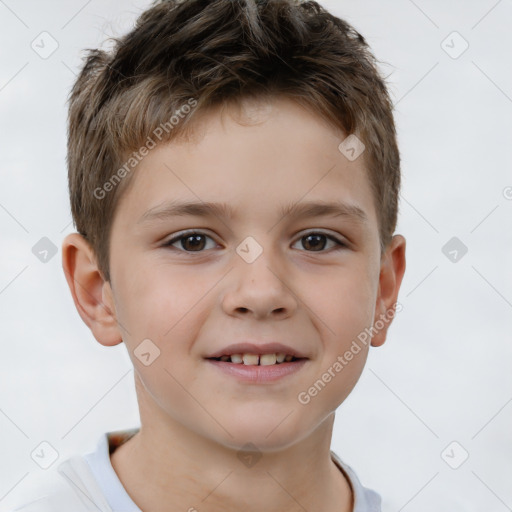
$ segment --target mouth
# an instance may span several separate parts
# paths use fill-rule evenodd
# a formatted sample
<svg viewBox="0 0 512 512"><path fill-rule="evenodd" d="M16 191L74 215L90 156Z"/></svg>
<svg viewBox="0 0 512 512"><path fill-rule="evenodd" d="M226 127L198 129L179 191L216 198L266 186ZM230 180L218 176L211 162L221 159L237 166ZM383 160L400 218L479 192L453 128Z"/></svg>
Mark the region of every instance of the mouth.
<svg viewBox="0 0 512 512"><path fill-rule="evenodd" d="M256 354L252 353L239 353L235 354L225 354L215 357L209 357L205 359L209 365L230 379L234 379L240 383L261 385L265 384L270 385L275 382L299 372L307 363L309 359L305 357L297 357L291 354L279 353Z"/></svg>
<svg viewBox="0 0 512 512"><path fill-rule="evenodd" d="M290 363L307 359L300 357L296 357L290 354L280 353L254 354L250 353L239 354L223 355L219 357L209 357L208 360L218 361L235 364L250 366L268 366L279 365L285 363Z"/></svg>
<svg viewBox="0 0 512 512"><path fill-rule="evenodd" d="M299 372L309 360L307 352L302 352L300 348L291 344L277 343L279 342L263 343L259 341L248 341L229 345L208 355L204 358L211 367L232 379L251 384L261 384L273 382Z"/></svg>

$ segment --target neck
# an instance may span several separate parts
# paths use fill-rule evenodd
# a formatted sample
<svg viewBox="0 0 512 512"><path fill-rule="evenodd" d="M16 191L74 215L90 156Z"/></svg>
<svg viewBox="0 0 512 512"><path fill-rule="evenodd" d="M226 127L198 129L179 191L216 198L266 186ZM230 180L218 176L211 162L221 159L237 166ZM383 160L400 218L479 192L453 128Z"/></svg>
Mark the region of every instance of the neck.
<svg viewBox="0 0 512 512"><path fill-rule="evenodd" d="M264 510L268 512L318 510L325 512L352 512L353 500L350 485L344 475L331 459L330 446L334 414L329 415L317 429L299 442L282 450L269 452L257 452L245 458L239 451L197 434L163 413L152 410L150 415L147 406L141 407L141 430L115 451L111 456L112 466L133 501L145 512L176 511L227 512L243 510L253 512Z"/></svg>

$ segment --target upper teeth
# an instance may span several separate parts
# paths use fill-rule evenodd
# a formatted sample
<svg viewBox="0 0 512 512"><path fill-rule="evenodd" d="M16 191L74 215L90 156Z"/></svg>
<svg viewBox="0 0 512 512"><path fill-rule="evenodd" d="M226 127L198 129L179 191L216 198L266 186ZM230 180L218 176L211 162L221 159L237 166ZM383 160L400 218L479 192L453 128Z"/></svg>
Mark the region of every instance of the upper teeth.
<svg viewBox="0 0 512 512"><path fill-rule="evenodd" d="M293 356L282 353L264 354L260 355L256 354L245 353L241 354L224 355L220 357L220 360L226 362L230 361L233 363L242 363L246 365L272 365L277 363L288 362L292 360Z"/></svg>

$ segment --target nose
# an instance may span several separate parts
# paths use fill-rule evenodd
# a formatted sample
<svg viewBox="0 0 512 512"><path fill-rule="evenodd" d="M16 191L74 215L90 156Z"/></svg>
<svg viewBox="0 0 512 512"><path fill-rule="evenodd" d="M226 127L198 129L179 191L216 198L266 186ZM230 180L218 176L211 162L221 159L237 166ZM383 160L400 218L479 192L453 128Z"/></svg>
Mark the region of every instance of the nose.
<svg viewBox="0 0 512 512"><path fill-rule="evenodd" d="M257 259L250 264L236 255L235 267L229 274L229 281L222 300L222 306L225 312L230 315L251 315L256 319L261 320L274 317L287 318L295 312L298 306L298 300L289 282L290 276L277 263L276 258L273 258L269 251L263 251Z"/></svg>

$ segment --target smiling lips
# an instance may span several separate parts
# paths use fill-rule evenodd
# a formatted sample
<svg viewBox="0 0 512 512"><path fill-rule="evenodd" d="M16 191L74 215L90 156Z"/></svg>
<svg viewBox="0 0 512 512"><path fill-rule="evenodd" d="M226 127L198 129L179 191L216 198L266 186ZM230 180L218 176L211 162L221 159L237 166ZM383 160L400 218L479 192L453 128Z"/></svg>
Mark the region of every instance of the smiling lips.
<svg viewBox="0 0 512 512"><path fill-rule="evenodd" d="M303 357L297 359L294 355L281 352L261 354L247 353L222 354L222 356L206 358L206 360L210 365L231 378L235 378L239 382L244 382L248 384L262 384L266 383L270 384L287 376L297 373L305 366L309 359Z"/></svg>
<svg viewBox="0 0 512 512"><path fill-rule="evenodd" d="M258 355L258 354L245 353L243 354L238 354L226 355L216 358L210 358L218 361L229 362L237 364L266 366L283 363L284 362L291 362L299 359L290 354L280 353L270 353Z"/></svg>
<svg viewBox="0 0 512 512"><path fill-rule="evenodd" d="M267 343L263 344L249 343L239 343L230 345L219 351L207 356L207 359L251 366L268 366L301 360L302 359L308 359L304 355L295 348L279 343Z"/></svg>

